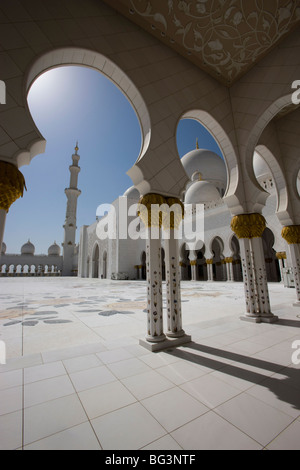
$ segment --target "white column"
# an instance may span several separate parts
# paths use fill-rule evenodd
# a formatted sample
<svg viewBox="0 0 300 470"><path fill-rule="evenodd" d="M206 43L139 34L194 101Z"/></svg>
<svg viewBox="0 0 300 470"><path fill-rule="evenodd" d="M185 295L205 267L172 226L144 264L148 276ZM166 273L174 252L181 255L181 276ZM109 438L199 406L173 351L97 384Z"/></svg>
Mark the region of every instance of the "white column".
<svg viewBox="0 0 300 470"><path fill-rule="evenodd" d="M263 245L262 237L256 238L251 239L252 250L254 259L253 263L254 271L256 278L256 285L257 293L259 308L260 315L266 317L272 317L270 303L267 276Z"/></svg>
<svg viewBox="0 0 300 470"><path fill-rule="evenodd" d="M213 276L213 261L212 259L210 260L206 260L207 267L208 281L208 282L212 282L214 281Z"/></svg>
<svg viewBox="0 0 300 470"><path fill-rule="evenodd" d="M290 243L289 248L292 264L292 266L294 277L296 291L297 301L293 306L300 307L300 245L298 244L291 244Z"/></svg>
<svg viewBox="0 0 300 470"><path fill-rule="evenodd" d="M148 232L146 245L147 263L147 333L146 340L150 342L160 342L166 339L163 328L163 313L162 290L162 271L161 248L161 239L152 238L151 227L148 227Z"/></svg>
<svg viewBox="0 0 300 470"><path fill-rule="evenodd" d="M295 225L293 226L288 226L283 228L282 232L282 236L287 242L289 247L289 251L294 277L296 291L297 301L293 306L300 307L300 225Z"/></svg>
<svg viewBox="0 0 300 470"><path fill-rule="evenodd" d="M232 259L229 263L229 269L230 281L233 282L234 282L234 276L233 265L233 261Z"/></svg>
<svg viewBox="0 0 300 470"><path fill-rule="evenodd" d="M280 271L281 281L282 284L284 284L284 270L285 266L284 265L284 261L287 257L285 252L280 252L276 254L277 259L278 259Z"/></svg>
<svg viewBox="0 0 300 470"><path fill-rule="evenodd" d="M186 335L182 328L181 292L180 281L179 249L176 229L172 228L167 232L168 236L165 242L165 254L166 276L167 309L167 325L168 327L167 336L171 338L176 338Z"/></svg>
<svg viewBox="0 0 300 470"><path fill-rule="evenodd" d="M253 321L257 323L265 322L272 323L278 321L278 317L274 316L271 312L265 262L264 256L262 236L266 227L266 222L264 218L261 214L243 214L232 218L231 228L238 237L240 242L241 256L245 291L246 309L246 314L241 318L244 320Z"/></svg>
<svg viewBox="0 0 300 470"><path fill-rule="evenodd" d="M2 245L4 237L5 226L7 213L4 209L0 209L0 257L1 255Z"/></svg>

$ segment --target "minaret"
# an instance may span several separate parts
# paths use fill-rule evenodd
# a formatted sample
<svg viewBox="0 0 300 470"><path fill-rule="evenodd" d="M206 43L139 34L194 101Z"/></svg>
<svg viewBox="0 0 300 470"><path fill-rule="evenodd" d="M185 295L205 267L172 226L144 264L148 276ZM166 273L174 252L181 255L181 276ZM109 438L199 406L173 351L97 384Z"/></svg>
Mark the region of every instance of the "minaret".
<svg viewBox="0 0 300 470"><path fill-rule="evenodd" d="M73 268L73 259L76 243L77 202L78 198L81 194L81 192L78 188L78 176L80 172L79 162L80 158L78 154L79 146L78 148L78 141L75 148L75 152L72 156L73 163L70 167L70 187L64 191L67 197L67 203L66 218L64 227L65 236L63 245L63 276L71 276Z"/></svg>

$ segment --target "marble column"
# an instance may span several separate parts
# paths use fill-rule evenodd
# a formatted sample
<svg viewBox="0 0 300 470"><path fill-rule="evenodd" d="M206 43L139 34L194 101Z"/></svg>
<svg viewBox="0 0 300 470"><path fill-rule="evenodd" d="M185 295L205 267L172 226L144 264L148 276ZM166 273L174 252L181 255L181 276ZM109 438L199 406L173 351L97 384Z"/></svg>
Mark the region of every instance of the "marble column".
<svg viewBox="0 0 300 470"><path fill-rule="evenodd" d="M184 261L180 261L179 266L180 264L180 279L183 280L185 279L185 275L186 263L185 265Z"/></svg>
<svg viewBox="0 0 300 470"><path fill-rule="evenodd" d="M4 235L5 227L6 217L7 213L6 210L2 209L0 209L0 258L1 256L2 244L4 240Z"/></svg>
<svg viewBox="0 0 300 470"><path fill-rule="evenodd" d="M197 281L197 259L195 260L190 260L191 269L192 281Z"/></svg>
<svg viewBox="0 0 300 470"><path fill-rule="evenodd" d="M207 268L208 282L214 282L213 271L213 259L208 259L206 260Z"/></svg>
<svg viewBox="0 0 300 470"><path fill-rule="evenodd" d="M165 255L166 277L166 289L167 311L167 336L170 338L178 338L184 336L185 332L182 328L181 292L180 277L179 245L178 238L178 230L184 216L184 207L180 200L171 198L166 200L169 207L172 212L165 215L164 212L162 222L166 237L165 238Z"/></svg>
<svg viewBox="0 0 300 470"><path fill-rule="evenodd" d="M264 218L261 214L243 214L233 218L231 225L232 230L238 237L240 242L241 256L243 272L246 306L246 314L241 319L258 323L273 323L278 321L278 317L274 316L271 312L267 279L262 237L266 227L266 222Z"/></svg>
<svg viewBox="0 0 300 470"><path fill-rule="evenodd" d="M283 228L282 232L282 236L288 244L294 277L296 291L296 295L297 301L293 306L300 307L300 225L295 225L293 226L288 226Z"/></svg>
<svg viewBox="0 0 300 470"><path fill-rule="evenodd" d="M142 198L139 204L139 208L138 213L145 226L147 229L146 250L147 293L147 330L146 341L150 343L159 343L165 341L166 337L164 333L163 320L162 278L161 239L162 214L158 208L167 202L163 196L156 194L148 194Z"/></svg>
<svg viewBox="0 0 300 470"><path fill-rule="evenodd" d="M135 267L134 267L136 270L136 276L137 280L140 280L140 267L139 265L135 265Z"/></svg>
<svg viewBox="0 0 300 470"><path fill-rule="evenodd" d="M287 258L286 252L278 252L277 251L276 256L279 262L280 271L281 279L281 283L284 283L284 268L285 268L284 264L284 260L288 259Z"/></svg>
<svg viewBox="0 0 300 470"><path fill-rule="evenodd" d="M227 282L234 282L233 264L233 258L228 257L228 258L225 259L226 264Z"/></svg>

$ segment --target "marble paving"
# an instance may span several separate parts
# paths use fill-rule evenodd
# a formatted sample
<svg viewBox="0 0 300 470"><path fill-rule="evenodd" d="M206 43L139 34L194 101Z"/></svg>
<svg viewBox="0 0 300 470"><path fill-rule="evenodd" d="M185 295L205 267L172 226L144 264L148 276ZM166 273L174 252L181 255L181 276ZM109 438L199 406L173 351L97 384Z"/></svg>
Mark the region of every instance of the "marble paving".
<svg viewBox="0 0 300 470"><path fill-rule="evenodd" d="M138 344L146 331L146 282L125 282L62 278L1 278L0 283L0 340L5 342L7 353L7 365L0 365L0 449L49 450L95 449L100 450L144 449L163 450L237 449L300 450L300 365L292 364L293 343L300 340L300 309L292 306L296 292L277 283L269 285L273 313L279 316L279 322L275 325L243 323L239 318L244 312L243 284L182 282L183 325L186 333L192 335L192 342L179 348L152 354Z"/></svg>

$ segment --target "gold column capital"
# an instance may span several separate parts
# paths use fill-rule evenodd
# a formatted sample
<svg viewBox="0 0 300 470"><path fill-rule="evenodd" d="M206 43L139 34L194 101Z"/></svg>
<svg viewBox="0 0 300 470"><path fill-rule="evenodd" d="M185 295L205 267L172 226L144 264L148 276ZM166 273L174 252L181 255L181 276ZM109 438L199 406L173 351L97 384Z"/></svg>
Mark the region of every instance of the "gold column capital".
<svg viewBox="0 0 300 470"><path fill-rule="evenodd" d="M213 265L214 261L213 259L207 259L206 262L207 265Z"/></svg>
<svg viewBox="0 0 300 470"><path fill-rule="evenodd" d="M151 193L142 197L139 202L137 214L141 219L146 227L162 227L162 210L158 207L168 203L164 196L157 194ZM156 206L155 208L156 210L152 210L153 208L152 206Z"/></svg>
<svg viewBox="0 0 300 470"><path fill-rule="evenodd" d="M231 224L232 231L236 234L239 239L244 239L261 238L266 228L266 220L262 215L257 213L251 214L243 214L233 217Z"/></svg>
<svg viewBox="0 0 300 470"><path fill-rule="evenodd" d="M26 188L25 180L23 174L13 164L6 162L0 161L0 209L4 210L8 212L11 206L15 201L21 197L23 197L24 191Z"/></svg>
<svg viewBox="0 0 300 470"><path fill-rule="evenodd" d="M277 252L276 255L277 259L280 260L286 260L287 258L286 252Z"/></svg>
<svg viewBox="0 0 300 470"><path fill-rule="evenodd" d="M168 206L169 210L167 210L163 211L163 215L162 222L164 228L168 230L171 229L178 229L180 225L180 224L184 218L184 204L177 198L166 198L166 202Z"/></svg>
<svg viewBox="0 0 300 470"><path fill-rule="evenodd" d="M197 264L197 260L193 260L191 261L190 262L191 267L192 266L196 266Z"/></svg>
<svg viewBox="0 0 300 470"><path fill-rule="evenodd" d="M229 257L225 258L225 260L226 264L230 264L233 263L233 258L232 257Z"/></svg>
<svg viewBox="0 0 300 470"><path fill-rule="evenodd" d="M282 232L282 236L286 242L290 245L295 244L300 244L300 225L295 225L291 226L287 226L283 228Z"/></svg>

